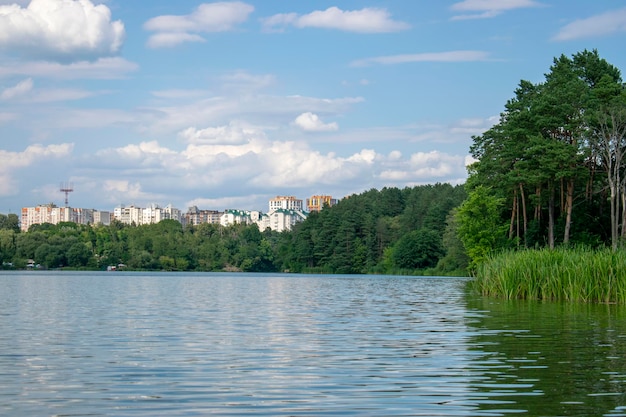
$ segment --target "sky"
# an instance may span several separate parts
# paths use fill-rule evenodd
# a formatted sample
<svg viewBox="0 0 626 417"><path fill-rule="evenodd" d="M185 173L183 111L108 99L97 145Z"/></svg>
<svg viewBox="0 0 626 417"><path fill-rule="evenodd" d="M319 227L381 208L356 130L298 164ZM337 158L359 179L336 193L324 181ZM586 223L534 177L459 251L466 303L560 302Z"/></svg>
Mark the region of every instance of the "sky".
<svg viewBox="0 0 626 417"><path fill-rule="evenodd" d="M284 194L302 199L321 194L339 198L385 187L407 187L439 183L464 184L472 139L495 124L521 80L541 83L556 57L594 49L611 64L626 72L626 1L608 0L332 0L261 0L206 2L186 0L0 0L0 214L20 213L21 208L51 203L64 206L63 188L70 188L69 206L109 211L120 206L171 205L185 212L191 206L209 210L239 209L268 211L268 199Z"/></svg>

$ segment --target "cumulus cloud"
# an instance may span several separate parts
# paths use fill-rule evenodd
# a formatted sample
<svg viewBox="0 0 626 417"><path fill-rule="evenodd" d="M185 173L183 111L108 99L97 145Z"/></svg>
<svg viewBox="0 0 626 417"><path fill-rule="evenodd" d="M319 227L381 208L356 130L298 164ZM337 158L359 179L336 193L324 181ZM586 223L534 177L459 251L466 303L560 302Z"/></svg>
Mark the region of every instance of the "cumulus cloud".
<svg viewBox="0 0 626 417"><path fill-rule="evenodd" d="M89 0L33 0L25 7L15 4L0 6L0 48L28 57L32 57L72 61L84 59L92 60L104 56L110 56L119 52L125 36L124 24L120 21L112 21L110 9L104 4L95 5Z"/></svg>
<svg viewBox="0 0 626 417"><path fill-rule="evenodd" d="M312 132L335 131L338 129L337 123L323 123L319 116L310 112L306 112L301 114L295 119L294 123L304 131Z"/></svg>
<svg viewBox="0 0 626 417"><path fill-rule="evenodd" d="M330 7L325 10L319 10L304 15L300 15L293 13L277 14L262 20L264 26L266 30L280 30L287 26L293 26L297 28L311 28L334 29L350 32L365 33L374 33L395 32L409 29L411 26L404 22L394 20L386 9L378 8L364 8L360 10L346 11L340 9L336 7Z"/></svg>
<svg viewBox="0 0 626 417"><path fill-rule="evenodd" d="M238 1L228 2L205 3L199 6L191 13L187 15L165 15L152 18L144 24L144 29L156 33L149 38L148 46L152 48L172 47L185 42L200 42L205 40L199 33L223 32L232 30L239 24L245 22L254 10L254 6Z"/></svg>
<svg viewBox="0 0 626 417"><path fill-rule="evenodd" d="M20 82L15 86L4 89L0 94L0 100L9 100L23 96L28 93L33 89L34 83L31 77Z"/></svg>
<svg viewBox="0 0 626 417"><path fill-rule="evenodd" d="M19 172L18 170L30 167L36 164L40 164L52 159L58 159L71 155L73 148L73 144L67 143L62 144L55 144L44 146L39 144L28 146L24 151L18 152L8 151L0 149L0 196L7 196L17 194Z"/></svg>
<svg viewBox="0 0 626 417"><path fill-rule="evenodd" d="M556 41L566 41L578 39L606 36L626 31L626 8L620 9L589 17L590 18L576 20L562 27L559 31L552 39Z"/></svg>
<svg viewBox="0 0 626 417"><path fill-rule="evenodd" d="M163 192L168 182L175 184L169 192L175 194L183 188L187 196L195 192L197 197L192 201L226 201L239 193L247 195L273 194L288 189L307 194L311 192L311 187L322 187L330 193L336 193L348 184L353 189L359 190L390 185L401 187L440 180L444 182L461 182L465 176L466 156L452 155L441 151L417 152L405 158L400 151L391 151L386 155L379 153L373 148L365 148L342 156L332 152L325 153L312 148L306 142L289 140L270 140L259 131L252 131L247 137L245 128L231 125L214 128L197 129L192 127L180 133L190 141L183 150L175 150L153 141L104 150L97 154L95 159L99 161L113 161L118 179L110 178L110 184L117 184L117 191L127 190L139 197L142 192L150 197L143 200L135 199L136 203L148 203L154 201L151 189ZM124 181L130 175L137 181L137 188L128 188L133 184ZM221 195L213 196L218 189ZM218 209L227 207L207 207Z"/></svg>
<svg viewBox="0 0 626 417"><path fill-rule="evenodd" d="M350 65L357 67L368 66L377 64L384 65L393 65L418 62L462 62L485 61L489 56L488 52L471 50L460 50L456 51L439 52L431 53L407 54L374 57L353 61Z"/></svg>
<svg viewBox="0 0 626 417"><path fill-rule="evenodd" d="M529 0L465 0L454 4L449 8L454 12L458 12L462 13L452 17L452 20L479 19L495 17L507 11L522 8L539 7L543 5L537 1Z"/></svg>

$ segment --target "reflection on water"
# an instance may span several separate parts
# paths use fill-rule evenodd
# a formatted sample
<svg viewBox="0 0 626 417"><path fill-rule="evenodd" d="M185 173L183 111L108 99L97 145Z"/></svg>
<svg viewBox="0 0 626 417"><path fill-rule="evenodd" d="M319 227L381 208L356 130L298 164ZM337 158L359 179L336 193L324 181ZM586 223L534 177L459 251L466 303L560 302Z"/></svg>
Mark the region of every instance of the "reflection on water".
<svg viewBox="0 0 626 417"><path fill-rule="evenodd" d="M537 416L541 415L552 416L570 415L591 416L597 415L616 416L626 415L626 310L623 306L605 305L493 300L485 298L475 298L468 301L468 310L482 312L471 325L478 330L477 336L470 339L469 350L482 352L484 361L473 364L486 378L485 385L501 392L501 400L516 404L530 415ZM520 394L520 389L502 390L503 384L532 385L531 391L541 395L539 399ZM483 404L480 409L490 409Z"/></svg>
<svg viewBox="0 0 626 417"><path fill-rule="evenodd" d="M350 276L319 276L224 274L37 273L0 274L0 414L13 416L60 415L154 416L255 415L282 416L384 416L577 415L626 415L625 311L622 307L503 302L466 296L465 279Z"/></svg>

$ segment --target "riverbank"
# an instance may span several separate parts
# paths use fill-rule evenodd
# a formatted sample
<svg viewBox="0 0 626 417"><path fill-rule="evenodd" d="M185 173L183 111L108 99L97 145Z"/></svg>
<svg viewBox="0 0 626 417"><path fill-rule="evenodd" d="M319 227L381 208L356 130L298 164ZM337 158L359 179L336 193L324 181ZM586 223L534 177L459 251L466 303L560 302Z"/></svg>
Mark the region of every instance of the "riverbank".
<svg viewBox="0 0 626 417"><path fill-rule="evenodd" d="M472 290L484 295L510 299L549 300L580 302L613 303L626 304L626 251L621 250L577 248L561 248L552 250L546 249L508 252L492 256L477 269L475 279L469 284Z"/></svg>

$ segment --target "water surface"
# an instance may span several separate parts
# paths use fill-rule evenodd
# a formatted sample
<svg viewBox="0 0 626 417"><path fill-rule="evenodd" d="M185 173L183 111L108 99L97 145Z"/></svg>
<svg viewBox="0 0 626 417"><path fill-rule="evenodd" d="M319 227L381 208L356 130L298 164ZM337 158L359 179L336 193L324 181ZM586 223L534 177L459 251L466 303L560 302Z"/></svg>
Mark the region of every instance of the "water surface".
<svg viewBox="0 0 626 417"><path fill-rule="evenodd" d="M0 273L0 414L11 416L155 416L256 415L279 416L377 416L626 415L626 315L623 307L507 302L466 295L465 279L362 276L224 274L69 273L39 272Z"/></svg>

